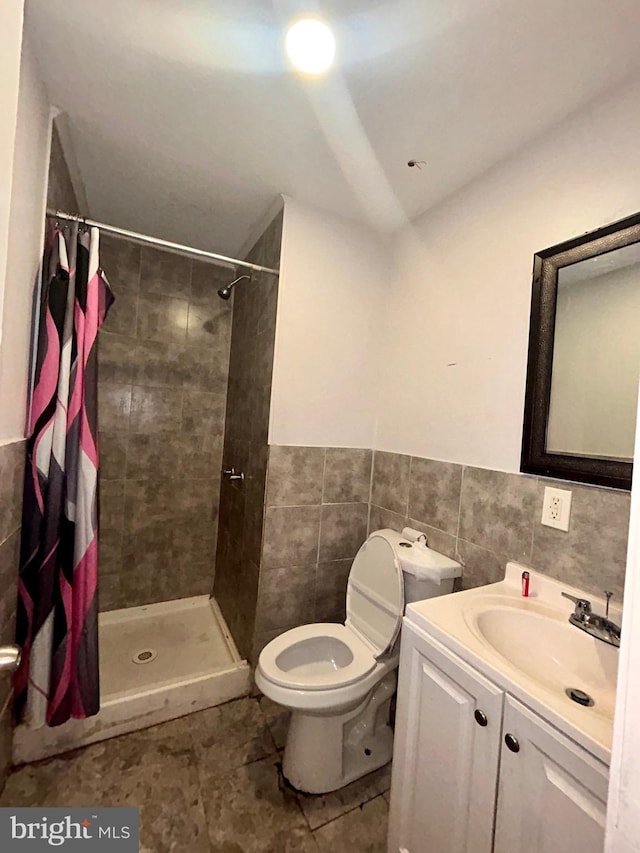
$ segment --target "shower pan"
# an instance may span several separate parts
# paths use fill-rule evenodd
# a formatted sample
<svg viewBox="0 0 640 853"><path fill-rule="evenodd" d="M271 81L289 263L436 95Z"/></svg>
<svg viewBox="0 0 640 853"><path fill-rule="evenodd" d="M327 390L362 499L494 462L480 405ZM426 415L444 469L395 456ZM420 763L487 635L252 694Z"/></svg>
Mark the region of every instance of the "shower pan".
<svg viewBox="0 0 640 853"><path fill-rule="evenodd" d="M71 720L63 725L33 730L22 724L16 729L13 750L13 762L19 764L34 761L212 707L248 694L250 690L250 666L240 657L215 600L205 595L101 613L99 617L101 708L96 716L81 720Z"/></svg>

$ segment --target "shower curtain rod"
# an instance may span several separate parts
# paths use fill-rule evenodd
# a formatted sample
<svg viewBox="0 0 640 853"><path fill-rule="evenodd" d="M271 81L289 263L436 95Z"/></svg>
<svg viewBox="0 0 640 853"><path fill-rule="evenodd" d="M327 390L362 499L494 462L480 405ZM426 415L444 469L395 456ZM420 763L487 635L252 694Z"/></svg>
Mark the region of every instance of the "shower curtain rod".
<svg viewBox="0 0 640 853"><path fill-rule="evenodd" d="M180 244L113 226L83 217L55 210L47 210L47 215L59 219L79 222L92 227L96 227L102 231L118 235L142 243L170 249L179 253L230 265L278 276L279 270L228 257L215 253Z"/></svg>

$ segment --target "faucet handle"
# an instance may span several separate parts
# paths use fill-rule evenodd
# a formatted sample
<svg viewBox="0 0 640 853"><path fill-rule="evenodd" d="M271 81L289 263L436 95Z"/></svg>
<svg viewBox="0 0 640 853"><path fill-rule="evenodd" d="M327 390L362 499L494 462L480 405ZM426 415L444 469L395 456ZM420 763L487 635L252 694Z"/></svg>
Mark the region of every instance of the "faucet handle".
<svg viewBox="0 0 640 853"><path fill-rule="evenodd" d="M575 612L579 614L587 614L591 613L591 602L586 599L574 596L562 590L561 595L575 603Z"/></svg>
<svg viewBox="0 0 640 853"><path fill-rule="evenodd" d="M606 591L605 589L604 594L606 598L606 607L605 618L609 619L608 618L609 612L610 600L613 595L613 591Z"/></svg>

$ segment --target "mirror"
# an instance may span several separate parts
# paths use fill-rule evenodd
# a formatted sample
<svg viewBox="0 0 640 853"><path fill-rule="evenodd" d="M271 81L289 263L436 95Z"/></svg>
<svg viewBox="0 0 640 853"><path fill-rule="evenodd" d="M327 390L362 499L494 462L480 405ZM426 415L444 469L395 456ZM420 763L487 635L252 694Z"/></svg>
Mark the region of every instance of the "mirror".
<svg viewBox="0 0 640 853"><path fill-rule="evenodd" d="M528 365L521 471L555 477L629 489L631 482L640 360L640 214L535 254L534 266Z"/></svg>

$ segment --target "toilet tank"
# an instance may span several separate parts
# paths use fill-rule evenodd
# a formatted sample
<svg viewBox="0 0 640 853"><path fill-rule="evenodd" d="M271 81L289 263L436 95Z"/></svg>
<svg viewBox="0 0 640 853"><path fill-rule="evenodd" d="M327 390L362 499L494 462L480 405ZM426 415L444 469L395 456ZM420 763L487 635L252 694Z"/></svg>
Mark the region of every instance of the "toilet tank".
<svg viewBox="0 0 640 853"><path fill-rule="evenodd" d="M455 579L462 575L462 567L460 563L428 547L421 541L414 539L418 532L405 528L402 534L394 533L394 544L403 573L405 600L405 605L418 601L443 595L453 592Z"/></svg>
<svg viewBox="0 0 640 853"><path fill-rule="evenodd" d="M405 596L405 606L411 603L438 596L444 595L453 592L454 584L454 578L448 578L444 579L438 583L429 579L423 579L416 577L403 567L404 590Z"/></svg>

